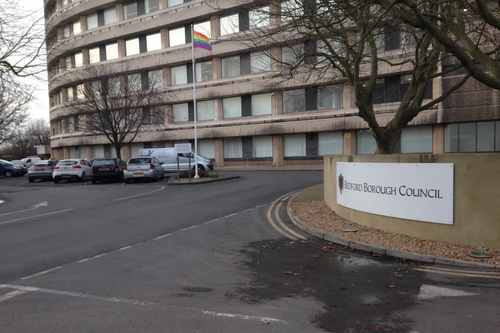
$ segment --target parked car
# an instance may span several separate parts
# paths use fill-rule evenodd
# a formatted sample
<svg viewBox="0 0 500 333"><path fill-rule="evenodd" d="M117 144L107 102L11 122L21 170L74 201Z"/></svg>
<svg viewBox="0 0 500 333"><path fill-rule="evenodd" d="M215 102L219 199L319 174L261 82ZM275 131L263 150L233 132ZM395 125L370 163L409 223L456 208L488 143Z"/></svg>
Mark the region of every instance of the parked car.
<svg viewBox="0 0 500 333"><path fill-rule="evenodd" d="M17 166L20 166L23 171L24 174L28 173L28 168L24 162L21 161L23 160L12 160L11 163Z"/></svg>
<svg viewBox="0 0 500 333"><path fill-rule="evenodd" d="M54 167L53 178L54 183L57 183L61 180L69 180L75 179L83 181L91 175L91 168L86 160L82 159L66 159L58 162L56 166Z"/></svg>
<svg viewBox="0 0 500 333"><path fill-rule="evenodd" d="M163 163L162 165L165 171L172 172L177 170L177 157L179 157L179 170L189 170L189 159L191 159L191 167L194 171L195 163L195 156L194 152L188 153L182 153L176 154L175 148L151 148L149 149L139 149L139 157L156 157L159 161ZM214 171L214 166L210 159L207 158L198 154L198 167L200 171Z"/></svg>
<svg viewBox="0 0 500 333"><path fill-rule="evenodd" d="M131 158L125 166L123 171L125 182L128 183L133 179L143 179L148 178L154 181L157 181L164 178L164 170L162 166L160 161L155 157L141 157L137 158Z"/></svg>
<svg viewBox="0 0 500 333"><path fill-rule="evenodd" d="M23 176L24 172L20 166L17 166L8 161L0 159L0 175L2 175L8 178L9 178L13 176Z"/></svg>
<svg viewBox="0 0 500 333"><path fill-rule="evenodd" d="M58 162L57 160L43 160L38 162L37 162L29 169L28 174L28 178L29 182L33 182L38 179L47 180L53 180L53 173L54 169Z"/></svg>
<svg viewBox="0 0 500 333"><path fill-rule="evenodd" d="M92 159L88 161L89 166L91 166L92 168L93 163L95 160L96 159Z"/></svg>
<svg viewBox="0 0 500 333"><path fill-rule="evenodd" d="M21 160L28 168L32 166L33 166L33 164L41 160L41 158L37 156L30 156L22 159Z"/></svg>
<svg viewBox="0 0 500 333"><path fill-rule="evenodd" d="M123 171L125 164L121 159L117 158L111 158L109 159L95 159L91 167L91 178L92 184L96 184L98 180L99 181L103 181L109 179L117 181L123 181Z"/></svg>

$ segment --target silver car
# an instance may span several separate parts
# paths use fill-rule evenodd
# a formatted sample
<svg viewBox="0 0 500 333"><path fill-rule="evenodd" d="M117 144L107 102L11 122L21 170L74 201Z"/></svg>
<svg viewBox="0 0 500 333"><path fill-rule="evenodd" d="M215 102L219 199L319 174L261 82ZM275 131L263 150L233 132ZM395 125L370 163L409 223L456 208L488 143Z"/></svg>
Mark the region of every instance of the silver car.
<svg viewBox="0 0 500 333"><path fill-rule="evenodd" d="M162 163L155 157L139 157L130 159L124 168L123 174L125 182L128 183L133 179L150 179L154 181L157 181L164 178L164 170L161 165Z"/></svg>

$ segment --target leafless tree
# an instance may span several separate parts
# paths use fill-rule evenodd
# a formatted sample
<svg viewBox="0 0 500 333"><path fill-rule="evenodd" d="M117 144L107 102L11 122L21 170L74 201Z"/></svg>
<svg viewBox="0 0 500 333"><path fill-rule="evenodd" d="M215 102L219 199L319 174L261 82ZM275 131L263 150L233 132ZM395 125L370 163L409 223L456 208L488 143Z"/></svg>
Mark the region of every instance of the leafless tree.
<svg viewBox="0 0 500 333"><path fill-rule="evenodd" d="M50 127L49 122L41 118L30 120L26 126L26 131L31 138L33 145L46 145L50 144Z"/></svg>
<svg viewBox="0 0 500 333"><path fill-rule="evenodd" d="M13 138L16 132L26 120L28 116L26 109L28 104L31 102L33 96L31 91L19 85L19 83L13 85L12 81L6 80L4 76L0 76L0 144Z"/></svg>
<svg viewBox="0 0 500 333"><path fill-rule="evenodd" d="M442 0L438 1L430 0L373 0L368 2L378 5L389 13L394 19L427 32L435 38L443 47L445 51L453 55L463 66L473 78L491 88L500 90L500 7L498 1L480 0Z"/></svg>
<svg viewBox="0 0 500 333"><path fill-rule="evenodd" d="M80 131L88 135L102 135L106 137L116 150L117 157L121 158L121 148L133 141L140 132L155 131L163 129L165 121L165 111L162 104L165 91L160 92L163 80L161 75L150 75L146 72L131 72L129 67L116 70L108 66L87 66L83 71L79 81L83 83L77 87L75 98L67 104L68 112L78 118L75 123Z"/></svg>
<svg viewBox="0 0 500 333"><path fill-rule="evenodd" d="M36 145L47 145L50 141L50 131L49 122L43 119L33 119L21 127L17 128L13 133L12 137L2 145L2 153L19 159L28 156L37 155Z"/></svg>
<svg viewBox="0 0 500 333"><path fill-rule="evenodd" d="M346 0L289 0L281 2L281 6L263 7L263 14L271 8L270 24L260 24L253 22L257 27L240 36L254 47L266 48L277 45L283 47L281 55L269 51L270 56L281 64L281 74L297 80L303 80L302 84L317 84L348 83L353 91L359 116L366 121L376 141L378 154L392 154L395 145L401 136L402 129L422 111L432 108L465 83L468 76L435 99L429 101L426 93L432 85L432 80L445 74L438 66L443 59L443 47L429 34L407 26L395 20L383 9L363 0L350 1ZM401 94L394 116L386 123L380 124L374 106L374 100L378 79L394 72L398 72L407 75L405 91L399 91L400 82L396 82L390 89L385 91L385 95ZM269 22L269 14L260 16ZM253 7L253 12L258 11L260 7ZM385 50L385 46L390 46L389 50Z"/></svg>

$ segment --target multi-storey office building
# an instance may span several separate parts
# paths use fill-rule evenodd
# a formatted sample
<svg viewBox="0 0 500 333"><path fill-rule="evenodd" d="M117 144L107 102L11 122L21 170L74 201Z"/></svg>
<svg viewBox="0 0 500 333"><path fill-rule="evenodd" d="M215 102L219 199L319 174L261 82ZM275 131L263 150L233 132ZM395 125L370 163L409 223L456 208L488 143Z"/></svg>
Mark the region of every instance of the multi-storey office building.
<svg viewBox="0 0 500 333"><path fill-rule="evenodd" d="M192 142L194 137L190 26L210 36L214 51L196 50L198 145L199 153L215 160L216 166L264 164L276 166L296 164L320 164L324 154L371 154L375 152L375 142L363 120L356 116L353 94L348 84L341 80L324 84L319 80L307 83L301 80L273 81L281 65L272 59L294 55L285 48L272 46L266 51L277 56L271 59L262 50L255 50L238 41L235 36L263 24L273 23L279 16L262 17L262 12L242 8L238 1L230 0L208 1L152 0L121 1L115 0L44 0L46 12L52 155L58 159L77 157L88 158L113 156L114 151L104 137L85 135L79 128L80 116L72 112L67 102L79 98L82 85L77 74L87 66L112 66L126 63L136 70L123 75L161 76L165 93L172 96L164 106L166 116L163 131L143 132L129 145L123 148L122 157L135 156L140 148L172 147L174 143ZM414 153L500 152L500 127L499 94L471 81L435 108L420 113L404 131L395 152ZM378 80L374 98L380 124L386 123L392 116L408 85L407 73L387 69ZM436 98L444 88L458 81L464 73L454 73L434 81L425 98ZM398 44L391 35L391 41L382 44L381 52L395 52ZM267 5L270 12L279 11L280 0L271 0Z"/></svg>

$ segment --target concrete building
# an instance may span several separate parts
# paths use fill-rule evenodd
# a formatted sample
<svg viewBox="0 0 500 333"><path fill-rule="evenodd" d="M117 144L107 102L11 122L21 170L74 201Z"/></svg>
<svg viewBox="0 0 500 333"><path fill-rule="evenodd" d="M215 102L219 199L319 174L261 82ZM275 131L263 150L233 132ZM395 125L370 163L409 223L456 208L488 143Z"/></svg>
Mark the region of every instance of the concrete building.
<svg viewBox="0 0 500 333"><path fill-rule="evenodd" d="M137 0L133 1L103 0L44 0L45 6L48 59L52 155L58 159L78 157L87 159L112 156L114 152L105 137L87 136L78 129L79 118L65 103L79 96L77 73L87 66L116 66L126 63L136 70L123 75L160 75L163 79L163 89L172 97L166 105L164 130L140 134L133 143L123 148L122 155L124 159L135 156L140 148L172 147L174 143L194 142L190 26L194 23L195 30L209 35L213 44L213 52L196 49L198 144L199 153L213 159L216 166L261 165L281 166L303 164L323 164L322 156L326 154L374 154L376 145L365 122L358 117L353 94L348 84L341 80L325 85L319 80L307 84L298 79L285 81L275 80L280 63L265 56L265 52L254 50L234 39L235 35L254 26L253 18L259 16L250 9L243 9L238 1ZM435 108L420 113L403 132L395 152L412 153L500 152L500 128L499 93L471 81ZM381 125L391 119L405 88L406 74L388 70L378 82L376 112ZM444 87L460 79L464 74L456 72L443 78L434 80L426 98L437 98ZM268 51L278 57L286 54L280 47L270 46ZM279 0L269 0L270 13L279 8ZM397 94L384 94L389 84L393 89L396 81ZM268 22L279 19L270 15Z"/></svg>

